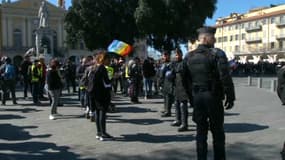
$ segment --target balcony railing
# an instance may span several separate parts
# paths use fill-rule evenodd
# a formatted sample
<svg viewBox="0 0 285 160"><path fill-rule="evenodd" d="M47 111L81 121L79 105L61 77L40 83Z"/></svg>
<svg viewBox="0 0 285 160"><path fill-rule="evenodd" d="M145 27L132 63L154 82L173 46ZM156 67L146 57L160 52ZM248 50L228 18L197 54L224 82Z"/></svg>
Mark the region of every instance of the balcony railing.
<svg viewBox="0 0 285 160"><path fill-rule="evenodd" d="M246 32L250 32L261 31L262 30L262 26L260 25L256 25L258 26L253 26L246 28Z"/></svg>
<svg viewBox="0 0 285 160"><path fill-rule="evenodd" d="M280 22L276 22L276 26L280 28L285 27L285 21L278 21Z"/></svg>
<svg viewBox="0 0 285 160"><path fill-rule="evenodd" d="M261 43L262 42L262 38L261 37L258 37L254 38L250 38L246 39L246 43Z"/></svg>
<svg viewBox="0 0 285 160"><path fill-rule="evenodd" d="M281 35L276 35L276 39L279 40L284 40L285 38L285 34L279 34Z"/></svg>

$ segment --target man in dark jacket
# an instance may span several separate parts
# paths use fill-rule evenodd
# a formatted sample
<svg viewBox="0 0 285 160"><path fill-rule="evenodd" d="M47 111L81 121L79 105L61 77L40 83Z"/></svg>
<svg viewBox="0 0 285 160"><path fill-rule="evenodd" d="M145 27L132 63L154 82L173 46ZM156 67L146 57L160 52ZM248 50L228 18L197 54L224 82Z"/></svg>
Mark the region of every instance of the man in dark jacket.
<svg viewBox="0 0 285 160"><path fill-rule="evenodd" d="M162 90L162 93L164 97L164 111L161 111L164 113L160 116L165 117L170 117L171 115L171 108L174 101L174 80L173 65L170 60L170 53L166 51L164 51L162 59L163 59L163 63L160 69L159 78L159 85Z"/></svg>
<svg viewBox="0 0 285 160"><path fill-rule="evenodd" d="M145 98L150 98L152 95L153 77L155 76L155 70L154 66L153 61L149 56L148 58L144 60L143 67L144 84L145 88Z"/></svg>
<svg viewBox="0 0 285 160"><path fill-rule="evenodd" d="M175 60L173 71L175 75L174 93L175 97L175 102L176 120L170 125L175 126L181 126L178 128L178 132L187 131L188 129L188 96L186 91L187 85L186 77L184 76L183 67L184 67L182 59L182 52L181 50L177 48L175 53L176 61Z"/></svg>
<svg viewBox="0 0 285 160"><path fill-rule="evenodd" d="M30 67L31 67L32 63L30 60L30 56L26 56L25 55L24 60L21 64L21 72L23 76L24 88L24 98L27 98L28 87L29 88L31 92L31 78L29 74L28 75L29 71Z"/></svg>
<svg viewBox="0 0 285 160"><path fill-rule="evenodd" d="M194 121L197 125L196 145L197 149L197 156L198 160L207 160L207 139L208 129L210 129L213 135L214 160L226 160L225 151L225 144L224 121L224 109L222 100L226 97L225 104L226 109L230 109L234 106L235 95L233 83L229 71L229 66L227 58L225 54L222 50L214 48L215 39L214 35L215 33L215 29L211 27L203 27L198 30L199 34L198 39L200 43L196 49L188 54L184 61L186 66L186 76L190 82L191 90L187 93L193 93L193 101L194 105L193 116Z"/></svg>
<svg viewBox="0 0 285 160"><path fill-rule="evenodd" d="M285 105L285 66L283 66L278 70L277 75L278 79L277 92L277 93L282 103L282 105Z"/></svg>
<svg viewBox="0 0 285 160"><path fill-rule="evenodd" d="M76 91L76 65L69 59L68 58L67 63L64 67L65 73L66 85L68 93L70 93L70 86L72 86L73 92L74 94Z"/></svg>
<svg viewBox="0 0 285 160"><path fill-rule="evenodd" d="M129 66L129 72L128 72L130 80L130 86L129 86L131 102L134 103L140 103L138 98L140 91L142 80L143 79L142 70L140 64L140 59L137 57L134 58L134 63Z"/></svg>

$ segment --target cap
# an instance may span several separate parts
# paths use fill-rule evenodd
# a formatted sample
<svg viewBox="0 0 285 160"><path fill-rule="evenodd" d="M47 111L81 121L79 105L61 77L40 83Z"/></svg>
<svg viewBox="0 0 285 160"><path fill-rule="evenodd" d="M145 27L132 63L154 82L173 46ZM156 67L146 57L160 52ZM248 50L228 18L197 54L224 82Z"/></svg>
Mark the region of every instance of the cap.
<svg viewBox="0 0 285 160"><path fill-rule="evenodd" d="M198 34L207 33L211 34L215 34L216 30L216 28L208 26L203 26L205 27L202 27L197 30Z"/></svg>

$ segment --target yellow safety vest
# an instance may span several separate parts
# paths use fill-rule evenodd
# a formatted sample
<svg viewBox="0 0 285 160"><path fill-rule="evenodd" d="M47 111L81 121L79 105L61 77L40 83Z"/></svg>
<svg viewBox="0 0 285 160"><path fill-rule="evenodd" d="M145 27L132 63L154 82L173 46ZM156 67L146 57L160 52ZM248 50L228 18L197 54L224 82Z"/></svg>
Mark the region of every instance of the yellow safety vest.
<svg viewBox="0 0 285 160"><path fill-rule="evenodd" d="M128 70L129 70L128 66L126 64L125 69L125 78L129 78Z"/></svg>
<svg viewBox="0 0 285 160"><path fill-rule="evenodd" d="M113 68L109 66L105 66L106 70L107 70L109 79L111 80L113 78L114 74L114 69Z"/></svg>
<svg viewBox="0 0 285 160"><path fill-rule="evenodd" d="M35 73L34 70L36 69L39 76L41 74L39 69L37 68L36 67L34 63L31 68L31 82L39 82L39 78L33 74Z"/></svg>

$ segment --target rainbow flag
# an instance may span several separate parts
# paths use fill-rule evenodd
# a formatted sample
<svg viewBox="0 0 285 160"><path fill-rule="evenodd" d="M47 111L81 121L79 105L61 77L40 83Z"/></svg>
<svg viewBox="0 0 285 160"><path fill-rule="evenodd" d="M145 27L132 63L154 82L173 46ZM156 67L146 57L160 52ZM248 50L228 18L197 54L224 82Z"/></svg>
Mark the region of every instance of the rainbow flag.
<svg viewBox="0 0 285 160"><path fill-rule="evenodd" d="M112 52L116 53L121 56L125 56L129 54L131 52L132 48L132 46L124 42L117 40L113 40L111 44L108 47L108 52Z"/></svg>

